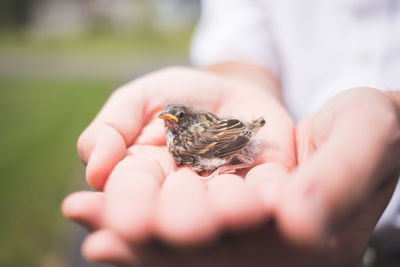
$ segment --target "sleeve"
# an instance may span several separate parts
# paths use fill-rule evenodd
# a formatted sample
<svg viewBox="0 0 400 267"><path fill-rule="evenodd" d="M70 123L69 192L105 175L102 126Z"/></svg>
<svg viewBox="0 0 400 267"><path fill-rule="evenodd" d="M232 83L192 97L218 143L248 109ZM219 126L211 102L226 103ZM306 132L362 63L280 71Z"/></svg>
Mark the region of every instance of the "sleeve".
<svg viewBox="0 0 400 267"><path fill-rule="evenodd" d="M267 9L261 1L253 0L203 0L201 5L202 13L192 40L191 53L191 59L193 64L201 67L223 62L228 61L242 61L268 68L273 73L278 74L277 60L270 29L269 17L267 13Z"/></svg>
<svg viewBox="0 0 400 267"><path fill-rule="evenodd" d="M388 226L400 230L400 179L399 177L396 188L391 199L389 203L377 224L375 229L375 233L381 231ZM400 243L399 246L400 248Z"/></svg>

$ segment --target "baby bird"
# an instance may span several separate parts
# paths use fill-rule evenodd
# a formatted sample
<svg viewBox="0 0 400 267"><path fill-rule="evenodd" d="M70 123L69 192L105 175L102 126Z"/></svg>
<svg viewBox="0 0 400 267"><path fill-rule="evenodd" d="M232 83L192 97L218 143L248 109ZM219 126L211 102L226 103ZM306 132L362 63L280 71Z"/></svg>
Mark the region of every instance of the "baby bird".
<svg viewBox="0 0 400 267"><path fill-rule="evenodd" d="M261 127L266 123L263 117L247 123L241 121L237 119L221 119L212 113L194 109L188 106L174 104L166 105L158 117L163 119L165 124L167 146L177 165L187 165L193 167L191 168L200 173L213 173L204 179L210 178L222 173L233 173L235 170L248 167L253 161L254 154L257 152L257 146L253 136L257 131Z"/></svg>

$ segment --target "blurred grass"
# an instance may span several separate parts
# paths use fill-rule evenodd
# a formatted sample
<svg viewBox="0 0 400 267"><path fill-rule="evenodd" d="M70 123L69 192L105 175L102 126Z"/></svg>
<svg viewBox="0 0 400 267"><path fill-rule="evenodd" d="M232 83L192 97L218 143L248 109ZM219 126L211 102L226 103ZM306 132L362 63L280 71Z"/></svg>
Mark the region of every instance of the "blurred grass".
<svg viewBox="0 0 400 267"><path fill-rule="evenodd" d="M115 83L108 81L78 80L46 80L7 78L0 78L0 121L2 128L0 135L0 145L2 153L0 157L1 182L0 207L2 218L0 222L0 235L2 240L0 244L0 266L42 266L45 256L62 257L61 252L66 247L65 240L65 228L66 222L62 217L60 211L60 203L65 195L80 186L79 180L84 179L76 151L76 140L79 134L90 121L105 100L111 88L116 87Z"/></svg>
<svg viewBox="0 0 400 267"><path fill-rule="evenodd" d="M171 33L163 33L152 31L142 31L134 33L130 35L124 34L109 34L111 33L89 34L67 38L46 38L34 37L22 32L0 32L0 50L5 51L30 52L55 52L64 53L99 54L103 53L124 54L145 54L149 55L153 54L164 55L181 55L187 52L188 48L188 43L192 33L192 27L190 27Z"/></svg>
<svg viewBox="0 0 400 267"><path fill-rule="evenodd" d="M75 77L127 80L151 70L173 64L187 64L188 46L191 28L170 34L157 34L153 33L125 35L111 34L100 34L80 36L72 38L33 38L26 34L15 33L11 34L0 34L0 76L28 77L77 78Z"/></svg>
<svg viewBox="0 0 400 267"><path fill-rule="evenodd" d="M0 195L0 266L66 266L67 249L72 224L62 217L60 207L63 198L69 193L81 189L84 183L84 171L76 151L76 141L79 135L94 117L113 89L122 84L126 76L118 76L119 72L131 67L128 74L134 76L149 69L141 69L141 65L157 67L157 63L163 56L173 58L185 58L190 34L187 32L171 35L149 35L129 37L100 35L61 40L39 40L18 34L0 35L0 187L3 191ZM44 54L50 54L52 60L44 60ZM71 75L57 75L70 69ZM92 62L81 56L91 54ZM111 68L116 72L111 75L105 75ZM64 66L66 58L71 60L70 65ZM61 55L57 60L53 60L54 55ZM103 61L106 55L104 66L98 63ZM131 64L132 59L141 58ZM95 70L104 67L101 71ZM107 58L116 59L112 61ZM82 65L80 69L74 70Z"/></svg>

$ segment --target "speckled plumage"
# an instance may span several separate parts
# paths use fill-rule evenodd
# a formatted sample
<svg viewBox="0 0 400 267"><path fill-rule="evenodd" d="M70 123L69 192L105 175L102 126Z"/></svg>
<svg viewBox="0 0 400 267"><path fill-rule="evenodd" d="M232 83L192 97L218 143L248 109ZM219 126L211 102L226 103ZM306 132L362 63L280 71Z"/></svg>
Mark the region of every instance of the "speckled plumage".
<svg viewBox="0 0 400 267"><path fill-rule="evenodd" d="M166 106L158 117L164 119L165 125L167 144L169 150L172 154L177 165L185 164L190 166L196 171L200 172L205 171L210 172L215 171L219 173L233 172L237 169L249 166L253 161L254 154L257 152L257 144L253 138L256 131L266 123L262 117L249 123L243 122L237 119L220 119L212 113L194 109L190 107L182 105L171 104Z"/></svg>

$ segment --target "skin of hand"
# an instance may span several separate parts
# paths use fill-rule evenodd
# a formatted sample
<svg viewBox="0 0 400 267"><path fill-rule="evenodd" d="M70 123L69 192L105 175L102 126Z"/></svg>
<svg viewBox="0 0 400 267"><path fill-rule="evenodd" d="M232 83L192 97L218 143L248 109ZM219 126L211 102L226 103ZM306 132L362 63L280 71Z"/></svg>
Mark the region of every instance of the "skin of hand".
<svg viewBox="0 0 400 267"><path fill-rule="evenodd" d="M94 231L83 244L83 252L86 258L93 261L108 262L123 265L146 260L146 256L157 250L152 246L139 256L137 247L154 237L176 246L198 244L215 239L222 231L248 228L259 224L271 217L283 184L296 163L294 128L292 120L280 102L276 83L270 74L258 67L234 62L214 66L205 71L179 67L168 68L142 77L119 89L114 93L94 120L78 139L78 151L86 166L86 176L89 184L104 192L82 192L73 194L66 198L62 206L64 215ZM240 175L224 174L205 182L194 172L186 167L177 168L165 145L165 134L162 120L157 118L158 112L168 103L180 103L193 105L220 115L234 117L248 121L263 115L267 123L257 134L261 148L254 167Z"/></svg>
<svg viewBox="0 0 400 267"><path fill-rule="evenodd" d="M357 88L338 95L331 100L319 111L300 122L297 128L297 151L300 164L290 179L280 176L286 182L279 195L280 199L276 200L277 194L269 201L264 201L277 218L277 231L275 225L266 225L238 235L234 235L210 245L182 251L168 248L153 242L138 244L107 223L109 193L80 192L73 194L66 199L63 206L64 214L94 231L83 244L83 252L89 260L113 263L119 265L152 266L244 266L265 266L266 262L273 266L356 266L359 262L372 231L391 195L395 184L399 166L395 159L399 157L399 105L395 109L393 104L400 100L397 93L391 95L391 100L381 92L368 88ZM211 196L213 190L217 198L233 188L226 187L226 182L232 178L224 175L215 179L215 183L221 186L220 190L212 189L211 185L206 184L206 197L200 197L208 203L213 200L212 205L220 202ZM161 231L158 225L155 232L169 242L177 244L188 244L197 239L191 233L182 240L177 231L173 234ZM233 208L219 228L237 229L238 224L232 224L233 220L225 220L241 217L243 211L235 212L238 202L231 203ZM151 149L160 149L158 154L160 158L168 158L162 156L162 147L146 146L137 145L136 151L149 150L149 155L154 155ZM164 215L171 212L161 204L156 211L156 224L167 221L160 219L160 210L165 210ZM167 192L188 177L188 173L184 173L182 179L173 181ZM215 224L207 234L201 237L209 239L216 234ZM282 187L281 183L270 179L269 186L275 189ZM187 196L175 196L175 204L181 201L187 201ZM169 194L161 189L160 200L166 200ZM187 222L183 216L173 222L183 227L179 220ZM175 210L171 213L178 216L184 209ZM228 203L234 199L227 196L223 196ZM257 166L248 175L262 167ZM191 208L189 204L185 210L191 212ZM243 191L244 187L238 188L236 192ZM228 215L225 210L222 217ZM113 173L109 179L113 179Z"/></svg>
<svg viewBox="0 0 400 267"><path fill-rule="evenodd" d="M370 88L354 88L341 93L334 97L317 112L301 121L298 125L296 133L298 160L298 166L293 173L282 194L279 203L277 219L282 234L292 242L303 245L324 247L337 255L340 262L339 266L355 266L359 263L374 228L389 201L399 177L400 163L400 128L399 124L400 112L400 92L383 92Z"/></svg>
<svg viewBox="0 0 400 267"><path fill-rule="evenodd" d="M312 249L295 245L285 239L273 224L261 225L250 230L237 232L225 235L217 241L201 246L175 247L156 242L148 242L140 244L132 244L117 234L112 229L103 227L101 223L101 217L103 213L107 196L102 192L78 192L69 196L65 203L69 209L75 206L73 219L92 230L93 232L84 242L82 247L83 253L88 260L97 262L110 263L119 266L142 266L183 267L222 266L237 267L248 266L252 267L265 266L277 266L282 267L305 266L316 267L325 266L330 267L357 266L360 260L359 255L355 255L351 245L358 245L359 240L365 240L366 231L362 229L342 235L347 239L344 247L326 246ZM360 221L365 218L360 217Z"/></svg>

